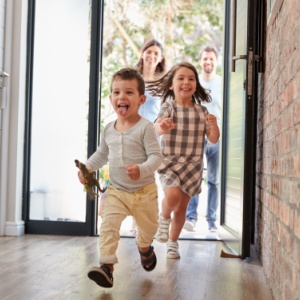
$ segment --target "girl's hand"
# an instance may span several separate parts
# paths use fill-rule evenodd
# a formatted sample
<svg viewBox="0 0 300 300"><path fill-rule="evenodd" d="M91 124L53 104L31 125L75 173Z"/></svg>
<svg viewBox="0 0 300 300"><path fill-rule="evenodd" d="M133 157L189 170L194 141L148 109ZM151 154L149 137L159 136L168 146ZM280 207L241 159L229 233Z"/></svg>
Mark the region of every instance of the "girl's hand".
<svg viewBox="0 0 300 300"><path fill-rule="evenodd" d="M140 179L140 170L138 166L139 165L129 165L125 167L127 175L133 180L137 180Z"/></svg>
<svg viewBox="0 0 300 300"><path fill-rule="evenodd" d="M211 114L208 114L206 117L206 123L211 127L206 130L206 134L208 138L209 141L214 144L219 140L220 135L219 128L217 124L217 120L215 116Z"/></svg>
<svg viewBox="0 0 300 300"><path fill-rule="evenodd" d="M175 128L176 126L173 122L172 118L167 118L163 119L160 123L160 126L162 129L163 130L167 132L167 131L171 131L170 130Z"/></svg>
<svg viewBox="0 0 300 300"><path fill-rule="evenodd" d="M207 124L209 124L211 128L215 128L213 127L217 126L217 120L215 116L211 114L209 114L206 116L206 120Z"/></svg>
<svg viewBox="0 0 300 300"><path fill-rule="evenodd" d="M175 128L176 126L176 124L174 124L172 118L159 118L155 123L155 128L157 135L160 135L165 133Z"/></svg>

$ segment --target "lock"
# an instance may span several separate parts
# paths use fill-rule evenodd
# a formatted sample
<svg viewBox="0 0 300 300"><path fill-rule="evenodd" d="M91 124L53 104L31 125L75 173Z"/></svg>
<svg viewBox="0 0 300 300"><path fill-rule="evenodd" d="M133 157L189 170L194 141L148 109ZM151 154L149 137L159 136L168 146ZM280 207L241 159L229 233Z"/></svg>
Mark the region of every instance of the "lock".
<svg viewBox="0 0 300 300"><path fill-rule="evenodd" d="M8 78L9 74L5 72L2 72L0 75L0 109L4 109L6 105L6 90L5 86L6 82L5 83L7 76Z"/></svg>
<svg viewBox="0 0 300 300"><path fill-rule="evenodd" d="M0 89L2 89L5 85L5 81L6 77L10 76L9 75L8 73L4 72L3 71L0 75Z"/></svg>

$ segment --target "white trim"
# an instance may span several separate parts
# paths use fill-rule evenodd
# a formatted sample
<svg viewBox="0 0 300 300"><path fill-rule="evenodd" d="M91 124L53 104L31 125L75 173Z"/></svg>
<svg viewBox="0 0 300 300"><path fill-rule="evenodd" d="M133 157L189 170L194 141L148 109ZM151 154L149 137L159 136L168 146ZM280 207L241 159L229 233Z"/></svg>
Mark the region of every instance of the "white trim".
<svg viewBox="0 0 300 300"><path fill-rule="evenodd" d="M1 154L0 193L0 236L5 234L12 235L19 235L24 234L24 223L22 220L22 201L23 167L24 137L25 111L26 71L27 26L27 17L28 5L27 0L6 1L6 21L4 49L4 67L6 72L10 74L6 81L7 93L7 100L6 107L2 110L3 116L2 123L3 134L1 140L1 144L2 150Z"/></svg>
<svg viewBox="0 0 300 300"><path fill-rule="evenodd" d="M282 5L283 1L284 0L267 0L267 19L268 17L267 25L272 25L272 24L280 9Z"/></svg>
<svg viewBox="0 0 300 300"><path fill-rule="evenodd" d="M7 213L7 207L8 173L9 135L10 104L9 98L10 90L10 78L7 78L6 91L6 104L1 111L2 116L1 121L2 134L0 142L1 146L1 150L0 163L1 167L0 174L0 236L3 236L5 232L5 228ZM4 43L4 57L3 68L6 72L10 73L11 68L11 64L12 42L12 33L13 5L13 1L7 1L5 17L5 27L4 34L5 32Z"/></svg>
<svg viewBox="0 0 300 300"><path fill-rule="evenodd" d="M8 236L17 236L24 235L25 231L24 221L17 221L15 222L6 222L6 226L5 235Z"/></svg>

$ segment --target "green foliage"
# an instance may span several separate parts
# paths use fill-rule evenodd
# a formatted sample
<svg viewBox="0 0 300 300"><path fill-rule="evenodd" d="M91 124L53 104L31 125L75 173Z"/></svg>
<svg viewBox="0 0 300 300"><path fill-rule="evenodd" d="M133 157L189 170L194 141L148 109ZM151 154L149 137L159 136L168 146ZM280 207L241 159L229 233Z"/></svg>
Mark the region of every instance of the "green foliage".
<svg viewBox="0 0 300 300"><path fill-rule="evenodd" d="M164 54L169 68L176 63L182 61L188 61L194 64L197 69L199 69L199 64L198 60L200 49L207 45L215 45L220 51L222 46L223 30L223 0L105 0L104 21L103 59L101 91L101 122L102 126L111 118L112 112L108 99L111 78L112 74L120 68L126 66L134 67L140 56L140 49L147 40L154 38L160 41L164 46Z"/></svg>

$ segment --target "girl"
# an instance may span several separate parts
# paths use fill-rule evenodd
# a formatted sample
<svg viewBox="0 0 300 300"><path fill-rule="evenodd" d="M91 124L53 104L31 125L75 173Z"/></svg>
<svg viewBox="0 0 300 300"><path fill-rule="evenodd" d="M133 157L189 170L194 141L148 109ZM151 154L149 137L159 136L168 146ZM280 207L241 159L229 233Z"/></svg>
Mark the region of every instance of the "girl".
<svg viewBox="0 0 300 300"><path fill-rule="evenodd" d="M164 198L162 202L161 213L159 219L159 228L155 238L159 241L163 243L167 242L167 258L180 258L177 240L184 225L187 206L191 196L201 193L201 187L203 164L203 156L204 142L205 134L211 143L216 143L219 139L219 130L215 116L210 114L205 107L201 105L201 101L210 102L211 99L208 93L200 84L197 72L194 66L185 62L176 65L163 77L151 84L152 92L162 96L162 105L155 124L156 134L161 135L161 146L163 157L163 161L158 170L160 181L164 191Z"/></svg>

